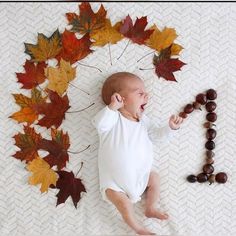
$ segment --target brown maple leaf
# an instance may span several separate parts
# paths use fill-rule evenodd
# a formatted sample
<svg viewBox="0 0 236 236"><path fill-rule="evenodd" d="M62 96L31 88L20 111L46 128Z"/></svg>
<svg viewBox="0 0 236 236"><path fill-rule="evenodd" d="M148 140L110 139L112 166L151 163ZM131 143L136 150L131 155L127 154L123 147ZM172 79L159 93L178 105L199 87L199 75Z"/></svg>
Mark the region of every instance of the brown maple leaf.
<svg viewBox="0 0 236 236"><path fill-rule="evenodd" d="M26 60L24 67L25 71L25 73L15 73L18 79L17 83L18 82L23 84L22 88L27 89L31 89L35 87L44 82L46 78L44 74L44 68L46 68L46 66L45 62L43 62L36 64L33 62L28 61L30 60Z"/></svg>
<svg viewBox="0 0 236 236"><path fill-rule="evenodd" d="M80 15L78 15L74 13L66 13L66 16L68 21L72 26L72 31L81 33L82 34L93 32L97 30L98 30L104 26L106 17L106 13L107 13L102 4L101 5L97 13L94 13L89 2L83 2L79 5Z"/></svg>
<svg viewBox="0 0 236 236"><path fill-rule="evenodd" d="M31 61L38 62L46 61L47 59L54 58L60 53L61 49L61 37L59 32L58 29L49 37L47 37L43 34L39 33L38 36L38 43L35 45L27 43L25 43L25 53L31 56Z"/></svg>
<svg viewBox="0 0 236 236"><path fill-rule="evenodd" d="M19 133L13 136L13 137L15 140L15 145L21 149L21 150L16 152L13 156L14 157L22 161L25 160L26 162L27 163L38 157L38 147L39 143L41 140L42 139L41 134L37 134L35 131L35 129L28 126L24 126L24 133Z"/></svg>
<svg viewBox="0 0 236 236"><path fill-rule="evenodd" d="M52 168L55 164L57 166L58 170L60 170L66 166L66 162L69 161L69 157L67 151L70 146L68 133L63 134L62 130L53 129L52 127L51 132L52 140L42 139L39 144L38 148L46 151L50 154L43 158Z"/></svg>
<svg viewBox="0 0 236 236"><path fill-rule="evenodd" d="M89 34L85 34L81 39L77 39L75 33L65 30L62 35L62 48L61 53L55 58L57 58L59 62L61 58L62 58L67 61L68 61L72 64L84 58L94 50L89 49L92 43L89 38Z"/></svg>
<svg viewBox="0 0 236 236"><path fill-rule="evenodd" d="M34 109L40 114L44 115L44 117L39 120L37 124L41 126L45 126L45 127L49 128L54 125L57 129L61 124L62 122L65 117L65 112L70 108L67 94L62 97L61 97L55 92L48 89L47 88L49 98L51 102L49 103L45 103L37 105L34 106Z"/></svg>
<svg viewBox="0 0 236 236"><path fill-rule="evenodd" d="M74 204L75 208L77 208L77 204L81 198L81 194L82 192L86 192L86 190L80 178L75 178L75 177L73 173L74 172L60 171L55 172L59 175L59 178L56 183L56 186L51 185L50 187L53 188L57 187L60 191L57 194L57 205L58 205L65 202L70 195Z"/></svg>
<svg viewBox="0 0 236 236"><path fill-rule="evenodd" d="M153 63L155 66L155 71L157 75L159 78L162 77L166 80L170 81L174 81L177 82L173 74L173 72L180 70L183 65L185 65L185 63L176 58L174 59L168 57L164 57L160 59L161 58L155 55L154 54Z"/></svg>
<svg viewBox="0 0 236 236"><path fill-rule="evenodd" d="M139 44L145 44L145 42L150 36L153 33L154 29L150 30L145 30L145 28L147 24L147 17L145 16L146 17L137 18L134 24L134 26L132 20L129 15L128 15L123 22L123 23L120 27L120 33L124 35L124 36L128 38L133 42Z"/></svg>

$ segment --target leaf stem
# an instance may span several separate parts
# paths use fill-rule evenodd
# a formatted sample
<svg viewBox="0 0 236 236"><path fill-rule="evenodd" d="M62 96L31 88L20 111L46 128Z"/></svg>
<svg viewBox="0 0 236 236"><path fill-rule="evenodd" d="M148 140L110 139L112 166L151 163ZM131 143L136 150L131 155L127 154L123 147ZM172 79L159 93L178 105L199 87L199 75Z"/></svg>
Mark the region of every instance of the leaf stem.
<svg viewBox="0 0 236 236"><path fill-rule="evenodd" d="M69 82L68 81L69 85L70 85L80 90L88 95L91 95L89 93L85 91L80 88Z"/></svg>
<svg viewBox="0 0 236 236"><path fill-rule="evenodd" d="M139 68L139 70L153 70L155 68Z"/></svg>
<svg viewBox="0 0 236 236"><path fill-rule="evenodd" d="M83 111L94 105L96 103L93 103L91 104L87 107L84 108L80 110L74 111L69 111L65 113L74 113Z"/></svg>
<svg viewBox="0 0 236 236"><path fill-rule="evenodd" d="M76 176L76 178L79 173L83 165L83 162L81 162L81 166L79 170L75 176Z"/></svg>
<svg viewBox="0 0 236 236"><path fill-rule="evenodd" d="M94 66L86 65L79 62L77 62L78 64L83 66L93 68L99 70L101 73L102 71L102 70Z"/></svg>
<svg viewBox="0 0 236 236"><path fill-rule="evenodd" d="M127 48L130 42L130 40L129 40L121 54L117 59L118 60L119 60Z"/></svg>
<svg viewBox="0 0 236 236"><path fill-rule="evenodd" d="M74 152L67 150L68 153L77 154L82 152L88 149L91 145L88 145L86 148L80 151L76 152Z"/></svg>
<svg viewBox="0 0 236 236"><path fill-rule="evenodd" d="M138 60L136 61L138 62L147 56L153 53L155 53L155 49L154 51L148 53L142 57Z"/></svg>

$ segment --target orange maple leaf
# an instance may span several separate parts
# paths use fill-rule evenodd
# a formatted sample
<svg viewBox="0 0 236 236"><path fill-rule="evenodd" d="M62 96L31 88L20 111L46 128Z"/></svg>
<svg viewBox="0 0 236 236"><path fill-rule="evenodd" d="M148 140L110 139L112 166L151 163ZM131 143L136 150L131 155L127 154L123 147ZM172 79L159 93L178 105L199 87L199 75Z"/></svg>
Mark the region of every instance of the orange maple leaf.
<svg viewBox="0 0 236 236"><path fill-rule="evenodd" d="M107 13L102 4L101 5L97 13L94 13L89 2L83 2L79 5L80 15L78 15L74 13L66 13L66 16L68 21L72 26L72 31L77 32L84 34L92 32L98 30L104 26L106 17L106 13Z"/></svg>
<svg viewBox="0 0 236 236"><path fill-rule="evenodd" d="M38 114L36 110L34 109L34 105L44 103L46 99L46 97L42 97L42 95L40 91L35 88L31 90L31 98L26 96L22 94L13 94L14 97L16 102L21 108L21 110L12 114L12 115L8 117L11 118L19 122L19 123L26 122L29 124L33 123L34 121L38 119Z"/></svg>

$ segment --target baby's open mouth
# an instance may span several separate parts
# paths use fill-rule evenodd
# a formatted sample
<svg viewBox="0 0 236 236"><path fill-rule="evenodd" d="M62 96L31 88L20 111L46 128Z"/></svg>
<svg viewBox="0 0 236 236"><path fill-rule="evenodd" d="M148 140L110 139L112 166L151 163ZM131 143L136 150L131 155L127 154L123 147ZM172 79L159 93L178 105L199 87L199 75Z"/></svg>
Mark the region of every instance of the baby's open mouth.
<svg viewBox="0 0 236 236"><path fill-rule="evenodd" d="M143 112L145 108L144 108L147 103L142 104L140 107L142 111L143 109Z"/></svg>

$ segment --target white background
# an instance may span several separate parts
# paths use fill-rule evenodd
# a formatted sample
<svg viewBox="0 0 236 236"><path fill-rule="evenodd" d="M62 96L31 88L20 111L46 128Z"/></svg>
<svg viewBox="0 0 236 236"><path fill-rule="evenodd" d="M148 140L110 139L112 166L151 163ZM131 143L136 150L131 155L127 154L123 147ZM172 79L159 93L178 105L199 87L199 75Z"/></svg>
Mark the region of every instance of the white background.
<svg viewBox="0 0 236 236"><path fill-rule="evenodd" d="M56 207L56 190L50 189L48 193L41 194L38 186L30 186L26 181L31 174L24 169L25 164L11 157L18 149L14 144L13 136L23 130L23 126L8 118L13 113L19 110L11 94L16 93L30 94L25 90L21 90L14 72L23 72L23 65L28 57L24 52L24 42L36 44L38 32L49 36L58 28L62 33L67 25L65 13L77 11L78 3L64 3L0 3L0 54L1 60L0 69L1 73L0 86L0 200L0 235L101 235L130 234L134 233L124 223L114 207L102 201L99 191L97 161L98 136L90 121L97 111L104 106L101 101L100 92L103 81L110 74L117 71L129 71L137 74L144 80L151 97L146 112L159 125L165 124L171 114L178 114L186 104L194 101L196 95L212 87L218 91L216 154L214 167L216 172L224 171L228 173L229 181L224 185L190 184L185 181L186 175L199 173L204 162L205 130L202 126L205 119L205 110L192 113L169 143L156 143L154 167L161 175L161 198L160 207L169 213L171 220L163 222L151 219L146 219L143 215L143 201L135 206L137 217L151 230L161 235L236 235L236 158L235 154L236 124L236 88L235 83L236 49L236 5L232 3L103 3L113 23L124 18L128 13L135 21L135 18L147 15L150 27L154 22L161 29L166 26L175 28L179 36L176 41L184 47L180 59L188 64L180 71L175 73L178 83L166 81L158 78L152 70L141 72L138 68L152 68L152 55L137 63L136 61L151 50L146 47L130 44L120 61L116 59L126 45L127 39L111 46L113 65L110 65L108 47L94 48L95 52L84 59L81 63L96 66L103 72L79 65L77 69L77 79L72 83L91 94L87 95L74 87L69 87L68 94L70 99L71 111L81 109L95 102L94 106L80 113L66 114L66 118L61 127L70 134L71 151L80 151L90 144L91 148L81 154L70 154L70 160L66 169L77 174L81 161L85 163L79 175L86 187L87 193L83 195L76 210L70 198L65 203ZM101 3L92 3L93 8L96 12ZM48 130L41 128L42 135L48 135Z"/></svg>

